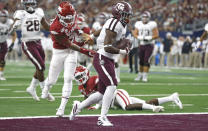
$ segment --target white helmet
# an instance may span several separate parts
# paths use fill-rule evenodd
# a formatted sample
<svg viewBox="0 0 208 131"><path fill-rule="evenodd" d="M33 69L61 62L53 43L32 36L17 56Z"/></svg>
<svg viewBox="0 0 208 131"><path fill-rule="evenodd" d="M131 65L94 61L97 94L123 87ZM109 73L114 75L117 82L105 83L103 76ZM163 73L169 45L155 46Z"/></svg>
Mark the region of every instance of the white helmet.
<svg viewBox="0 0 208 131"><path fill-rule="evenodd" d="M21 0L21 3L23 7L27 12L32 13L33 13L37 5L37 1L35 0Z"/></svg>
<svg viewBox="0 0 208 131"><path fill-rule="evenodd" d="M142 14L141 18L143 23L148 23L151 17L151 15L149 11L146 11Z"/></svg>
<svg viewBox="0 0 208 131"><path fill-rule="evenodd" d="M4 23L7 21L8 15L9 17L8 11L3 9L4 10L0 10L0 20L3 24Z"/></svg>

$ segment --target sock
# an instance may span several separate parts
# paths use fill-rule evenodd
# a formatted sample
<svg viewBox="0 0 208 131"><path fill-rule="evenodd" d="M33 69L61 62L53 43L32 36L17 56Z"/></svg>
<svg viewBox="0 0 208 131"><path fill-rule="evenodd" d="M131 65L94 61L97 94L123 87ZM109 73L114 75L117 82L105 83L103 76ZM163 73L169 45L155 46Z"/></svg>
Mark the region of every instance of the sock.
<svg viewBox="0 0 208 131"><path fill-rule="evenodd" d="M152 110L153 109L153 105L148 104L144 103L143 102L142 109L148 109Z"/></svg>
<svg viewBox="0 0 208 131"><path fill-rule="evenodd" d="M120 82L120 67L116 67L118 68L115 68L116 76L118 82Z"/></svg>
<svg viewBox="0 0 208 131"><path fill-rule="evenodd" d="M39 82L40 88L43 89L45 85L45 82L43 81L41 82Z"/></svg>
<svg viewBox="0 0 208 131"><path fill-rule="evenodd" d="M116 86L110 86L106 87L106 90L103 96L103 99L101 111L101 117L106 117L107 114L112 100L113 99L113 95L116 89Z"/></svg>
<svg viewBox="0 0 208 131"><path fill-rule="evenodd" d="M4 76L3 75L3 71L0 71L0 77Z"/></svg>
<svg viewBox="0 0 208 131"><path fill-rule="evenodd" d="M139 72L138 74L138 78L139 76L141 78L143 74L143 72Z"/></svg>
<svg viewBox="0 0 208 131"><path fill-rule="evenodd" d="M147 72L143 72L143 78L147 78Z"/></svg>
<svg viewBox="0 0 208 131"><path fill-rule="evenodd" d="M87 107L100 101L101 99L102 101L103 95L99 92L95 92L97 93L94 93L88 97L88 98L81 102L78 108L79 110L83 110L82 109Z"/></svg>
<svg viewBox="0 0 208 131"><path fill-rule="evenodd" d="M68 98L62 97L60 107L59 105L59 109L65 110L65 107L68 102Z"/></svg>
<svg viewBox="0 0 208 131"><path fill-rule="evenodd" d="M158 98L158 101L159 105L164 103L172 101L172 98L169 96L167 97Z"/></svg>
<svg viewBox="0 0 208 131"><path fill-rule="evenodd" d="M37 85L39 81L37 81L39 80L33 77L31 82L30 85L31 88L36 88Z"/></svg>
<svg viewBox="0 0 208 131"><path fill-rule="evenodd" d="M66 106L66 105L68 102L68 100L71 94L72 90L72 81L68 82L70 83L64 83L64 85L62 89L62 96L61 103L59 107L59 109L63 109L64 110Z"/></svg>

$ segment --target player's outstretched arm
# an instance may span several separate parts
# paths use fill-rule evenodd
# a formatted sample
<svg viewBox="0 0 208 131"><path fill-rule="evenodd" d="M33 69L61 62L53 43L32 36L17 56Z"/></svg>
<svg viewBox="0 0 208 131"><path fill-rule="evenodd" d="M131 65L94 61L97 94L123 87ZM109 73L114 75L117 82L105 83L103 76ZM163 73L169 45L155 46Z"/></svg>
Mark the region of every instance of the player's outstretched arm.
<svg viewBox="0 0 208 131"><path fill-rule="evenodd" d="M204 31L201 37L200 38L201 43L206 37L207 37L208 33L207 31Z"/></svg>
<svg viewBox="0 0 208 131"><path fill-rule="evenodd" d="M46 31L49 31L50 30L50 26L46 20L44 16L41 21L41 23L43 27Z"/></svg>

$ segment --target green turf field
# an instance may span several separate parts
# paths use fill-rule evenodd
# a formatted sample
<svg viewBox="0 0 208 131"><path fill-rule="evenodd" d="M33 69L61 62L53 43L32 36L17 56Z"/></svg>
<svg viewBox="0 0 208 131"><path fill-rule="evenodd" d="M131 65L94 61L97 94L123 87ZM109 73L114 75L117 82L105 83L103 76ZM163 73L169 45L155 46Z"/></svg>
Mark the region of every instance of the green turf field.
<svg viewBox="0 0 208 131"><path fill-rule="evenodd" d="M152 98L161 97L168 95L172 93L177 92L181 95L180 97L183 104L185 109L181 110L172 103L167 103L163 105L165 109L164 113L179 113L202 112L208 112L208 70L181 69L170 69L163 67L152 67L151 72L149 75L149 82L147 83L137 82L133 81L137 74L130 74L126 71L128 70L127 66L123 66L121 69L121 82L118 87L124 89L128 91L130 95L143 99L147 100ZM33 65L28 62L20 62L16 63L12 62L7 62L5 70L5 76L7 79L7 81L0 81L0 117L27 116L40 116L55 115L57 109L60 103L61 92L63 83L63 75L61 74L58 81L51 91L56 98L56 102L49 102L46 100L42 100L39 102L34 101L25 91L25 90L30 83L34 70ZM74 84L71 98L70 98L64 114L68 115L71 110L73 100L83 100L78 90L75 81ZM115 110L111 108L110 113L120 114L129 113L152 113L152 110L134 111L124 111L120 109ZM101 110L91 111L87 110L83 110L81 114L99 114ZM40 96L41 91L38 86L38 96ZM48 65L47 63L46 75L47 76L48 69ZM92 68L91 74L95 74Z"/></svg>

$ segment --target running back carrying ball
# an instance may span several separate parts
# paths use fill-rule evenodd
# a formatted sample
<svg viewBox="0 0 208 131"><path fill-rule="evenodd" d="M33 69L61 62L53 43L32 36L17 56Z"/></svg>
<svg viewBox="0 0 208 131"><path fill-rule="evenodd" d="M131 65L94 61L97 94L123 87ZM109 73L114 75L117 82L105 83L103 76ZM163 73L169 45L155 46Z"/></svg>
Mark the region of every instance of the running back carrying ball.
<svg viewBox="0 0 208 131"><path fill-rule="evenodd" d="M131 48L132 45L129 39L126 39L124 38L120 40L113 44L113 46L119 49L125 49L126 47Z"/></svg>

